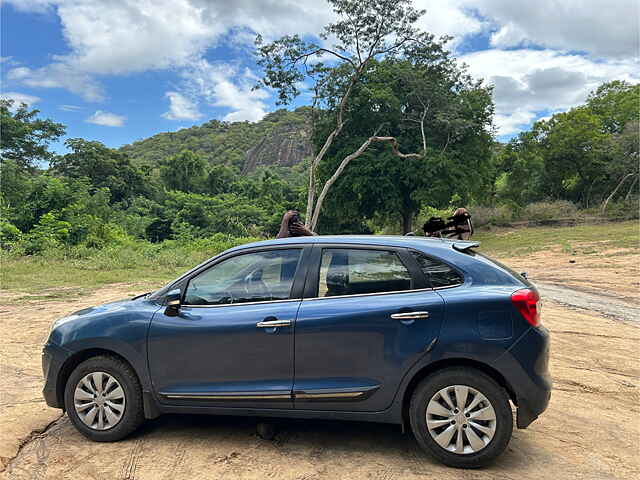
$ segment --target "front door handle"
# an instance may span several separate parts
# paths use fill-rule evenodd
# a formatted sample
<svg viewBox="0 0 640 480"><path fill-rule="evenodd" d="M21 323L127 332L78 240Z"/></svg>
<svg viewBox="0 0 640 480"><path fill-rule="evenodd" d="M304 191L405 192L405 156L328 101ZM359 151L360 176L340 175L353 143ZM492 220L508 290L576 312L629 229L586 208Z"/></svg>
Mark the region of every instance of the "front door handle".
<svg viewBox="0 0 640 480"><path fill-rule="evenodd" d="M268 328L281 327L290 326L292 321L288 320L271 320L269 321L262 321L257 323L255 327L262 328Z"/></svg>
<svg viewBox="0 0 640 480"><path fill-rule="evenodd" d="M424 319L429 318L429 312L423 311L416 312L408 312L391 314L391 318L395 320L409 320Z"/></svg>

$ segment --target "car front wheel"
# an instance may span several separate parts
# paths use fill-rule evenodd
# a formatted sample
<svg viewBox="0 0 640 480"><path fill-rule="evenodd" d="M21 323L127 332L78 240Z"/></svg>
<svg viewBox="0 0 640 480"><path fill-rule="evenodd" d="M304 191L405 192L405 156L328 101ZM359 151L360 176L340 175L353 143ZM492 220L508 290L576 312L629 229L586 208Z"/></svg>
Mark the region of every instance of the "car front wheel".
<svg viewBox="0 0 640 480"><path fill-rule="evenodd" d="M512 434L513 426L513 416L506 391L488 375L476 369L455 367L442 370L430 375L419 384L412 397L410 408L410 419L413 432L421 447L447 465L460 468L477 468L489 464L506 449Z"/></svg>
<svg viewBox="0 0 640 480"><path fill-rule="evenodd" d="M138 428L144 420L141 389L139 381L133 369L121 359L110 356L97 356L80 363L70 375L65 388L65 406L69 417L76 428L89 439L103 442L116 441L124 438Z"/></svg>

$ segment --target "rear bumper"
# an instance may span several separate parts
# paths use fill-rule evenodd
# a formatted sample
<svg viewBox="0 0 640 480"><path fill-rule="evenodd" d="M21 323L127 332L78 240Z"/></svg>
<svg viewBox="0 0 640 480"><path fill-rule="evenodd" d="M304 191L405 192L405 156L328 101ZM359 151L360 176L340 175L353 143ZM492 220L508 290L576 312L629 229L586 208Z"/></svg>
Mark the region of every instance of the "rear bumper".
<svg viewBox="0 0 640 480"><path fill-rule="evenodd" d="M42 356L42 366L45 383L43 389L43 396L48 406L55 408L64 408L63 399L58 397L57 390L59 374L65 361L68 356L68 352L62 348L52 343L46 343L43 349Z"/></svg>
<svg viewBox="0 0 640 480"><path fill-rule="evenodd" d="M517 407L516 423L518 428L523 429L530 425L548 406L550 399L552 383L548 369L549 353L549 331L543 327L531 328L502 355L496 362L496 367L503 375L515 394Z"/></svg>

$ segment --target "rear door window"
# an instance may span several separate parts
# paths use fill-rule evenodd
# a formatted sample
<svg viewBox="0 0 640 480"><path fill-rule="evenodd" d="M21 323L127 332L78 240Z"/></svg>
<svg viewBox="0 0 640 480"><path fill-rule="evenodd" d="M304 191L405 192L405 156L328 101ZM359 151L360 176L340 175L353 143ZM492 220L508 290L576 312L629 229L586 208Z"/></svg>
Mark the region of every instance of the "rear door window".
<svg viewBox="0 0 640 480"><path fill-rule="evenodd" d="M431 284L432 288L441 288L461 285L464 281L463 275L449 265L442 261L413 250L409 253L414 257L425 276L427 280Z"/></svg>
<svg viewBox="0 0 640 480"><path fill-rule="evenodd" d="M318 297L324 297L403 291L413 289L413 278L395 251L367 249L354 249L328 248L323 249L319 275L318 290Z"/></svg>

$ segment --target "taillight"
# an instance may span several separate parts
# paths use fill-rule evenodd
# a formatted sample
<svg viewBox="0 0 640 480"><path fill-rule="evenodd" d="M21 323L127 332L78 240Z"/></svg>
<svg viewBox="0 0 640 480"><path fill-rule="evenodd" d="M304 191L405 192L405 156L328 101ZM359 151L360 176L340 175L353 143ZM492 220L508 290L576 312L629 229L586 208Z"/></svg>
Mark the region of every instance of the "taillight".
<svg viewBox="0 0 640 480"><path fill-rule="evenodd" d="M539 305L540 298L538 293L534 290L526 288L527 289L516 290L511 296L512 303L529 324L535 327L541 324L540 315L540 303Z"/></svg>

